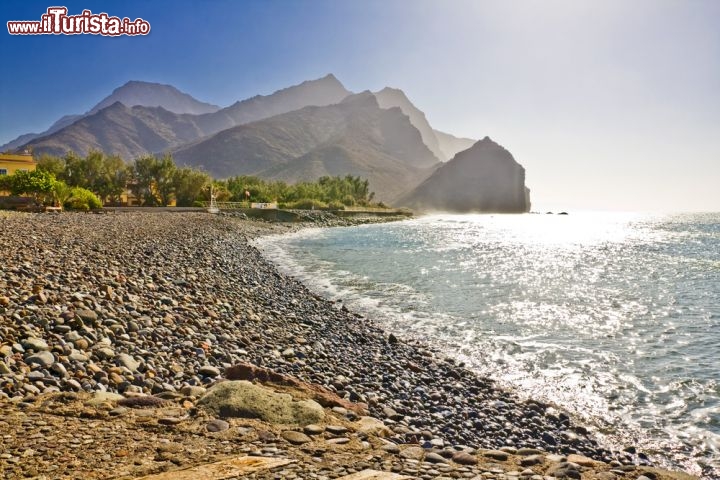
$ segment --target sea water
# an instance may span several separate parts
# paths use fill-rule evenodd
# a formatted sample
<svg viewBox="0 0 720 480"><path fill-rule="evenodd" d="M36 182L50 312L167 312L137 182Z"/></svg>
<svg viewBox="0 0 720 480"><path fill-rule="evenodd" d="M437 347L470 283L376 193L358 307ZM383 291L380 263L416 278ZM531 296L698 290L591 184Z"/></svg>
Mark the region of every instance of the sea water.
<svg viewBox="0 0 720 480"><path fill-rule="evenodd" d="M720 214L649 215L588 213L565 215L436 215L402 222L345 228L303 230L296 234L265 239L257 245L285 272L295 276L316 291L374 319L390 331L438 345L476 371L514 389L522 396L556 403L590 426L604 444L615 449L635 445L662 463L710 478L720 478Z"/></svg>

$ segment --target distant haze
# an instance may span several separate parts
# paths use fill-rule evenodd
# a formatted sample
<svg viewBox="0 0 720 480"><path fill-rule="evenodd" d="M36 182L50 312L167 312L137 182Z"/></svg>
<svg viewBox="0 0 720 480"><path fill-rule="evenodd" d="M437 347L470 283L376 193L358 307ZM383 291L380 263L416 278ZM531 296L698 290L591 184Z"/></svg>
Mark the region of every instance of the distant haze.
<svg viewBox="0 0 720 480"><path fill-rule="evenodd" d="M0 144L29 132L42 132L64 115L85 113L117 87L134 80L169 84L208 104L227 107L239 100L333 73L352 91L400 88L425 115L431 127L460 137L491 138L506 147L526 171L526 184L531 190L534 210L720 210L720 28L720 2L709 0L681 1L653 0L588 2L566 1L435 1L373 0L352 2L320 1L129 1L121 2L63 2L72 15L86 8L122 17L143 18L153 26L148 37L105 38L88 35L64 36L11 36L4 31L0 51L9 74L0 77ZM48 6L34 2L4 2L0 5L3 21L38 20Z"/></svg>

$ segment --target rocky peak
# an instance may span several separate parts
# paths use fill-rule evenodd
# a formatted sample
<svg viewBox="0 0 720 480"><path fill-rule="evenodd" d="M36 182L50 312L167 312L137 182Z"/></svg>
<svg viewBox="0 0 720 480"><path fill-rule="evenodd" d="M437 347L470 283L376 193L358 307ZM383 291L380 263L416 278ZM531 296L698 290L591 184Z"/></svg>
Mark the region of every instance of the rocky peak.
<svg viewBox="0 0 720 480"><path fill-rule="evenodd" d="M355 94L349 95L339 103L355 107L363 107L380 108L376 97L368 90Z"/></svg>
<svg viewBox="0 0 720 480"><path fill-rule="evenodd" d="M403 199L404 205L423 210L462 212L483 212L520 213L530 211L529 191L525 186L525 169L515 160L510 152L487 136L468 149L459 153L434 173L424 182Z"/></svg>
<svg viewBox="0 0 720 480"><path fill-rule="evenodd" d="M386 87L374 94L381 108L387 109L395 107L400 108L403 113L408 116L414 127L418 129L422 137L423 142L427 146L437 159L443 161L447 159L439 147L438 140L424 113L413 104L402 90L390 87Z"/></svg>
<svg viewBox="0 0 720 480"><path fill-rule="evenodd" d="M170 85L136 80L131 80L117 88L107 97L92 108L88 113L93 114L118 101L129 107L137 106L156 107L160 106L172 112L181 114L185 113L196 114L211 113L217 111L221 107L202 102Z"/></svg>

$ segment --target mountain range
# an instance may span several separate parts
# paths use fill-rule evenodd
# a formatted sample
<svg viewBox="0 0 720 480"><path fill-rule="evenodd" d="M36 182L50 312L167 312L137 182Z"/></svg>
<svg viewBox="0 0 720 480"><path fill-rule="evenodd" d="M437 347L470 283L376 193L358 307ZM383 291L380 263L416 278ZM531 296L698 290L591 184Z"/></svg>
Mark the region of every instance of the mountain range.
<svg viewBox="0 0 720 480"><path fill-rule="evenodd" d="M325 175L353 175L367 178L380 200L390 201L428 176L440 162L423 142L420 133L399 108L382 109L372 92L348 95L341 103L322 107L313 106L232 128L172 152L177 163L202 167L214 176L251 175L291 182L316 179ZM212 157L212 163L201 163Z"/></svg>
<svg viewBox="0 0 720 480"><path fill-rule="evenodd" d="M1 147L2 151L32 149L35 155L47 154L63 156L68 150L84 156L91 150L100 150L130 160L142 155L172 152L177 163L200 167L217 178L248 174L291 182L316 179L323 175L358 175L368 179L377 199L392 203L400 199L417 203L419 192L413 196L413 190L439 173L464 162L447 161L475 144L474 140L455 136L433 129L422 111L415 106L399 88L385 88L374 93L367 91L356 94L347 90L333 74L318 79L306 81L264 96L258 95L223 108L200 101L170 85L132 81L118 88L83 115L64 116L42 134L26 134Z"/></svg>
<svg viewBox="0 0 720 480"><path fill-rule="evenodd" d="M6 151L16 149L36 139L53 134L85 117L92 115L115 103L120 102L127 106L132 107L137 105L150 107L157 106L175 113L199 114L217 112L220 107L199 101L188 94L184 93L169 85L138 81L130 81L119 87L84 114L70 114L62 117L42 133L31 133L22 135L4 145L0 146L0 151Z"/></svg>

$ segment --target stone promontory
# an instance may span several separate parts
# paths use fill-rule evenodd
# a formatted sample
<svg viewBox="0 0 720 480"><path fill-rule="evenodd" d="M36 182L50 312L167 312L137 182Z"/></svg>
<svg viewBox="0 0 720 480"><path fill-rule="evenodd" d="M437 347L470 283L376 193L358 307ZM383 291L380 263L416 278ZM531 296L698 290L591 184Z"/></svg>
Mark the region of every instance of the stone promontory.
<svg viewBox="0 0 720 480"><path fill-rule="evenodd" d="M521 213L528 212L530 208L529 190L525 185L525 169L515 160L510 152L486 136L468 149L458 153L455 157L439 168L421 184L401 199L398 203L417 210L426 211L508 213Z"/></svg>

